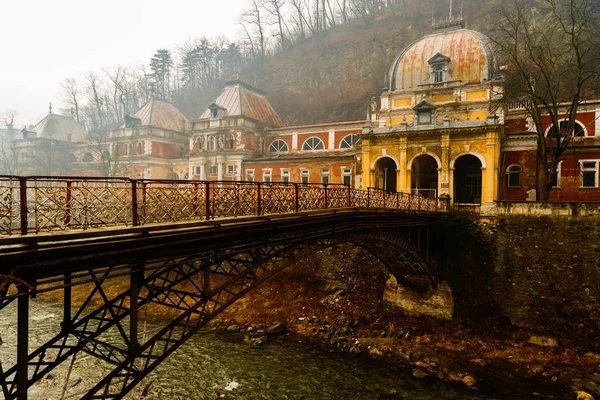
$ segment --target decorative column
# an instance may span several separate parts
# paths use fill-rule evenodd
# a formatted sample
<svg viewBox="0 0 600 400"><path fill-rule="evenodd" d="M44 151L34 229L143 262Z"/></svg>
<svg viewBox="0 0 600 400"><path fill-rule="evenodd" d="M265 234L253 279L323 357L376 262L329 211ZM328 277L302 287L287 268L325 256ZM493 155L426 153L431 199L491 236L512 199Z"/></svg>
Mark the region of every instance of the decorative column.
<svg viewBox="0 0 600 400"><path fill-rule="evenodd" d="M407 143L408 141L406 136L399 138L399 166L397 178L397 183L398 191L401 192L410 193L410 188L411 180L410 176L411 170L408 169L407 150Z"/></svg>
<svg viewBox="0 0 600 400"><path fill-rule="evenodd" d="M223 180L223 176L224 164L223 162L218 162L217 167L217 178L219 181Z"/></svg>
<svg viewBox="0 0 600 400"><path fill-rule="evenodd" d="M452 196L453 185L452 181L454 176L450 170L450 137L449 133L443 133L441 136L441 154L442 152L441 163L442 165L438 168L439 173L438 186L439 184L438 193L438 197L442 194L449 194Z"/></svg>

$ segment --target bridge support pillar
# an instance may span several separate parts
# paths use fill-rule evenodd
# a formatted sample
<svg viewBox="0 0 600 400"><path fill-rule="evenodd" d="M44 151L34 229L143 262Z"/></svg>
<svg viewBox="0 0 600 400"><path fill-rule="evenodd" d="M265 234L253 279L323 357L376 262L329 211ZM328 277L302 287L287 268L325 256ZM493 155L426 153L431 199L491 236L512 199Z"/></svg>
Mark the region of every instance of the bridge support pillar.
<svg viewBox="0 0 600 400"><path fill-rule="evenodd" d="M72 297L71 286L71 273L67 272L64 278L64 287L63 310L63 318L62 327L63 331L69 331L72 325L71 312Z"/></svg>
<svg viewBox="0 0 600 400"><path fill-rule="evenodd" d="M144 273L144 265L139 265L132 268L130 275L130 314L129 351L132 352L139 346L138 337L138 312L139 290L139 285Z"/></svg>
<svg viewBox="0 0 600 400"><path fill-rule="evenodd" d="M17 372L16 376L17 390L17 399L22 400L27 400L28 384L28 338L29 316L29 294L23 293L18 299L18 320L17 359Z"/></svg>

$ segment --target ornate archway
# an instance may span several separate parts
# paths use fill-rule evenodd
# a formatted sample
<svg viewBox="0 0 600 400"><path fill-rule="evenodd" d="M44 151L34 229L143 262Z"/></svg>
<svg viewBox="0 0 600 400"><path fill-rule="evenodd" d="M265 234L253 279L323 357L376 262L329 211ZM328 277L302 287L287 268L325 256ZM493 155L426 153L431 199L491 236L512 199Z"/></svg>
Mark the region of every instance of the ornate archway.
<svg viewBox="0 0 600 400"><path fill-rule="evenodd" d="M454 163L454 203L481 204L482 186L482 162L476 155L467 154L457 158Z"/></svg>
<svg viewBox="0 0 600 400"><path fill-rule="evenodd" d="M377 160L375 164L374 177L374 186L377 188L385 190L385 191L395 193L397 186L397 181L396 172L398 167L395 161L390 157L385 156Z"/></svg>

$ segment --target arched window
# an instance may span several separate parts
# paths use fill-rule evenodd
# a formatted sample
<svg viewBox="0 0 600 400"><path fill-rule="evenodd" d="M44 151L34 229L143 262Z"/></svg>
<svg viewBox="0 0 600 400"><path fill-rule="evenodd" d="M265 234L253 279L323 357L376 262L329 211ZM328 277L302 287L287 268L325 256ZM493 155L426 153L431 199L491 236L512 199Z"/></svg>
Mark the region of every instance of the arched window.
<svg viewBox="0 0 600 400"><path fill-rule="evenodd" d="M339 148L351 148L360 141L358 135L354 134L348 134L350 135L347 135L341 140Z"/></svg>
<svg viewBox="0 0 600 400"><path fill-rule="evenodd" d="M579 121L575 121L574 128L573 136L577 137L581 137L585 136L585 130L583 126ZM566 135L568 127L568 120L564 119L566 120L559 121L559 124L561 137ZM551 125L546 132L546 137L557 137L557 130L555 125Z"/></svg>
<svg viewBox="0 0 600 400"><path fill-rule="evenodd" d="M76 158L74 154L68 154L66 158L66 161L69 163L74 163L76 162Z"/></svg>
<svg viewBox="0 0 600 400"><path fill-rule="evenodd" d="M141 142L138 142L137 145L137 154L141 155L143 153L142 151L143 147Z"/></svg>
<svg viewBox="0 0 600 400"><path fill-rule="evenodd" d="M302 150L306 151L319 150L323 150L324 148L324 144L322 140L320 138L316 137L309 137L304 143L302 147Z"/></svg>
<svg viewBox="0 0 600 400"><path fill-rule="evenodd" d="M168 180L179 180L179 176L178 174L174 172L170 172L167 177Z"/></svg>
<svg viewBox="0 0 600 400"><path fill-rule="evenodd" d="M130 143L126 143L125 146L125 153L126 155L130 155L132 152L132 144Z"/></svg>
<svg viewBox="0 0 600 400"><path fill-rule="evenodd" d="M209 150L215 150L216 146L216 140L214 136L211 136L209 139Z"/></svg>
<svg viewBox="0 0 600 400"><path fill-rule="evenodd" d="M518 165L512 165L507 168L508 183L508 187L513 188L521 187L521 178L522 168Z"/></svg>
<svg viewBox="0 0 600 400"><path fill-rule="evenodd" d="M287 152L288 150L288 146L286 142L280 139L277 139L270 144L268 152Z"/></svg>
<svg viewBox="0 0 600 400"><path fill-rule="evenodd" d="M229 149L234 149L234 136L231 134L227 136L226 143L226 148Z"/></svg>
<svg viewBox="0 0 600 400"><path fill-rule="evenodd" d="M82 160L85 162L90 163L88 162L93 162L93 157L91 153L87 152L88 153L85 153Z"/></svg>

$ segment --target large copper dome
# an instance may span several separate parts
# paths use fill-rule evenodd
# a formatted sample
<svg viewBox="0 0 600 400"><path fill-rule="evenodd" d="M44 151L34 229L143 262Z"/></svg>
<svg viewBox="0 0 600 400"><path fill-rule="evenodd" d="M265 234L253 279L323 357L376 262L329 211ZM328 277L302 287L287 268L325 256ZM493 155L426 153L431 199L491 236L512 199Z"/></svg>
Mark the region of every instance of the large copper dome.
<svg viewBox="0 0 600 400"><path fill-rule="evenodd" d="M450 58L450 77L452 81L460 81L464 84L471 83L478 83L492 79L498 67L498 61L496 53L489 39L484 35L475 31L463 29L448 31L436 32L417 41L405 48L393 62L388 75L389 90L393 91L405 89L415 89L420 85L429 83L430 79L429 60L439 53Z"/></svg>

